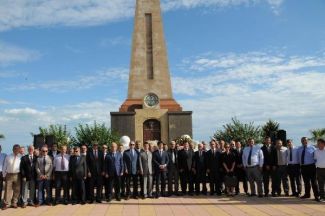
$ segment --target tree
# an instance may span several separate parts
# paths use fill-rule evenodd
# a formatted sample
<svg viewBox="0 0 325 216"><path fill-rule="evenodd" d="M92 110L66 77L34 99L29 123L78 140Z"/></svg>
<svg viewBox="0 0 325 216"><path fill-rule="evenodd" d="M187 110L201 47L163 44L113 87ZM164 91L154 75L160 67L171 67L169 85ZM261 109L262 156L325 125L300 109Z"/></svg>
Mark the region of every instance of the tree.
<svg viewBox="0 0 325 216"><path fill-rule="evenodd" d="M314 129L310 130L311 136L312 137L308 139L312 141L315 143L316 143L318 139L323 138L324 140L325 136L325 128L321 128L319 129Z"/></svg>
<svg viewBox="0 0 325 216"><path fill-rule="evenodd" d="M72 139L72 141L74 145L78 145L82 144L91 145L95 142L97 142L100 146L105 144L109 145L113 142L118 142L120 138L118 134L114 132L103 123L104 124L99 124L95 121L93 125L86 124L84 125L80 124L76 127L75 128L75 135Z"/></svg>
<svg viewBox="0 0 325 216"><path fill-rule="evenodd" d="M223 129L219 130L218 129L214 135L214 138L218 140L222 139L226 141L226 142L230 142L232 140L238 140L242 142L244 146L249 138L253 138L257 143L261 141L261 130L260 126L256 126L255 127L254 122L244 123L240 122L235 116L230 123L222 126Z"/></svg>
<svg viewBox="0 0 325 216"><path fill-rule="evenodd" d="M2 134L0 134L0 139L4 139L6 137Z"/></svg>
<svg viewBox="0 0 325 216"><path fill-rule="evenodd" d="M262 126L262 136L265 137L269 136L270 137L276 137L277 134L279 130L280 124L278 122L271 119L270 119L265 123L266 124Z"/></svg>
<svg viewBox="0 0 325 216"><path fill-rule="evenodd" d="M49 125L47 128L43 127L39 127L39 134L45 137L50 135L54 136L54 139L56 143L57 143L59 147L62 145L70 145L71 139L71 135L69 131L67 130L66 125L61 125L57 124L59 125ZM34 136L34 133L31 133L32 136Z"/></svg>

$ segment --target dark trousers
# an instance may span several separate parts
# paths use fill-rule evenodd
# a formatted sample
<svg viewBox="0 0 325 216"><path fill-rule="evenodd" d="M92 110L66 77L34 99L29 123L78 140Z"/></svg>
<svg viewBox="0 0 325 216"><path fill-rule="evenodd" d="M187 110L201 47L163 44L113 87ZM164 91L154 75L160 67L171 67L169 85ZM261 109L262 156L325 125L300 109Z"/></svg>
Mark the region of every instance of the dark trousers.
<svg viewBox="0 0 325 216"><path fill-rule="evenodd" d="M185 171L178 173L180 174L181 188L183 194L185 194L187 190L188 187L188 191L191 195L193 193L194 189L193 180L193 176L192 172L188 170L183 170Z"/></svg>
<svg viewBox="0 0 325 216"><path fill-rule="evenodd" d="M287 169L290 181L291 188L292 192L293 195L297 195L301 194L302 187L301 182L301 176L300 165L298 164L289 164Z"/></svg>
<svg viewBox="0 0 325 216"><path fill-rule="evenodd" d="M121 183L121 196L124 197L126 193L125 190L126 184L125 183L125 179L126 179L125 175L121 176L120 175Z"/></svg>
<svg viewBox="0 0 325 216"><path fill-rule="evenodd" d="M159 197L161 195L165 195L166 179L167 176L165 171L157 171L155 172L156 186L156 197Z"/></svg>
<svg viewBox="0 0 325 216"><path fill-rule="evenodd" d="M221 195L221 184L220 175L217 174L217 171L212 172L211 170L210 173L208 175L210 187L210 194L212 195L216 193L217 195Z"/></svg>
<svg viewBox="0 0 325 216"><path fill-rule="evenodd" d="M286 165L282 166L278 166L275 173L275 189L279 196L281 193L281 184L282 182L283 189L286 195L289 193L288 177L287 172L287 166Z"/></svg>
<svg viewBox="0 0 325 216"><path fill-rule="evenodd" d="M110 198L109 197L109 190L110 190L109 186L109 182L108 177L107 179L104 175L102 178L104 190L105 190L104 194L106 199Z"/></svg>
<svg viewBox="0 0 325 216"><path fill-rule="evenodd" d="M55 200L58 201L60 200L61 188L62 186L63 190L63 200L66 201L68 200L68 185L69 181L68 176L68 172L55 172Z"/></svg>
<svg viewBox="0 0 325 216"><path fill-rule="evenodd" d="M316 177L316 169L315 164L310 164L312 165L302 165L301 167L301 171L305 187L305 194L306 196L310 196L310 192L311 188L312 187L314 194L315 197L318 197L319 195L318 187Z"/></svg>
<svg viewBox="0 0 325 216"><path fill-rule="evenodd" d="M50 194L50 180L39 180L38 183L38 201L39 205L42 205L44 203L49 203L51 201Z"/></svg>
<svg viewBox="0 0 325 216"><path fill-rule="evenodd" d="M72 181L73 181L72 188L72 198L73 202L85 202L86 200L86 195L85 180L82 178L73 178Z"/></svg>
<svg viewBox="0 0 325 216"><path fill-rule="evenodd" d="M2 172L0 172L0 200L2 200L2 198L3 184L4 180Z"/></svg>
<svg viewBox="0 0 325 216"><path fill-rule="evenodd" d="M167 177L168 175L168 192L170 195L174 193L173 192L176 194L178 194L179 190L179 174L178 170L176 166L171 166L173 167L169 167ZM173 187L174 185L174 189L173 191Z"/></svg>
<svg viewBox="0 0 325 216"><path fill-rule="evenodd" d="M89 201L91 199L90 194L90 179L92 178L87 177L84 181L85 187L86 191L85 189L86 195L86 200Z"/></svg>
<svg viewBox="0 0 325 216"><path fill-rule="evenodd" d="M240 181L243 182L243 188L245 193L248 193L248 184L246 174L243 168L237 168L235 171L235 176L236 176L238 180L237 185L235 188L236 193L240 194Z"/></svg>
<svg viewBox="0 0 325 216"><path fill-rule="evenodd" d="M322 199L325 199L324 187L325 185L325 168L317 168L317 178L319 189L320 194L319 192L319 194Z"/></svg>
<svg viewBox="0 0 325 216"><path fill-rule="evenodd" d="M125 176L126 190L126 196L130 196L131 192L131 181L132 179L133 189L133 197L138 196L138 175L135 175L129 174Z"/></svg>
<svg viewBox="0 0 325 216"><path fill-rule="evenodd" d="M143 188L144 184L143 185L144 182L143 175L138 174L138 176L137 174L140 185L140 195L143 196L144 196L144 186Z"/></svg>
<svg viewBox="0 0 325 216"><path fill-rule="evenodd" d="M108 179L108 192L109 190L108 195L109 199L111 199L113 194L113 188L114 186L115 197L116 199L120 199L121 197L121 176L113 175L115 176L110 176Z"/></svg>
<svg viewBox="0 0 325 216"><path fill-rule="evenodd" d="M269 170L266 170L264 167L263 174L263 179L264 191L265 195L268 195L269 193L270 184L270 180L271 178L271 182L272 194L275 194L277 192L276 189L276 180L275 175L276 177L276 171L273 170L271 166Z"/></svg>
<svg viewBox="0 0 325 216"><path fill-rule="evenodd" d="M96 199L97 201L101 200L102 184L103 184L102 181L102 176L100 175L96 175L98 176L91 176L91 178L89 180L89 185L90 191L89 193L90 197L90 201L94 201L95 198L94 193L94 189L96 186Z"/></svg>
<svg viewBox="0 0 325 216"><path fill-rule="evenodd" d="M198 194L202 192L204 194L208 193L207 192L206 181L206 172L202 170L201 172L197 173L196 172L195 179L195 190L196 194ZM202 191L200 190L200 186L202 183Z"/></svg>

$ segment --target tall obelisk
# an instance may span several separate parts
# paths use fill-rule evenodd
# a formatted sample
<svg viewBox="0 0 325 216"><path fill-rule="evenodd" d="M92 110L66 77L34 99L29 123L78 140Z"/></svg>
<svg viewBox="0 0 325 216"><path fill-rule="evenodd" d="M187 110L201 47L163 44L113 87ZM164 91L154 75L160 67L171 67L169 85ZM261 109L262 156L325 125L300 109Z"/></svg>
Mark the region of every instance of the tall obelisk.
<svg viewBox="0 0 325 216"><path fill-rule="evenodd" d="M121 106L119 112L111 112L111 129L117 131L121 135L127 135L134 139L143 141L152 140L160 140L167 142L180 136L186 134L192 135L192 111L182 111L182 107L175 101L173 97L168 63L167 52L163 29L160 5L160 0L136 0L136 7L132 47L130 71L128 89L128 97Z"/></svg>

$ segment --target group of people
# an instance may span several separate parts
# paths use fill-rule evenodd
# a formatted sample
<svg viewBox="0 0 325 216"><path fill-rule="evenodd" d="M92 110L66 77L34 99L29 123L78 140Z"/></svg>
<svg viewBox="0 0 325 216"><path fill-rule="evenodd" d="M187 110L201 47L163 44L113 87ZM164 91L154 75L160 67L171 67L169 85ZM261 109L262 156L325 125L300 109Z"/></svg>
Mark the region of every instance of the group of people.
<svg viewBox="0 0 325 216"><path fill-rule="evenodd" d="M254 139L248 139L246 148L242 148L241 142L235 140L228 143L222 140L211 140L208 147L204 142L199 144L196 151L191 143L185 142L182 146L173 141L168 145L160 141L156 146L152 146L149 142L131 141L127 150L122 146L112 142L109 149L107 145L100 146L95 142L90 149L86 144L68 149L67 145L62 145L59 150L55 143L50 149L46 144L39 149L35 149L33 145L28 146L28 153L25 155L25 148L18 145L13 145L13 153L9 155L0 152L0 196L2 198L3 182L5 186L2 209L31 206L66 204L81 204L105 201L109 202L114 198L118 201L131 198L158 198L162 196L205 195L220 196L224 193L228 196L234 196L240 193L239 181L243 183L244 193L249 196L267 197L272 196L295 196L304 199L311 197L311 186L316 201L324 200L325 160L325 142L322 138L317 141L318 148L308 144L308 140L305 136L301 140L302 145L298 147L294 146L292 140L288 140L285 147L282 141L277 139L274 145L270 137L265 137L263 148L255 144ZM302 195L302 186L301 175L304 183L304 195ZM289 194L289 185L288 176L290 180L291 194ZM248 193L248 182L250 187L250 193ZM55 194L51 193L55 188Z"/></svg>

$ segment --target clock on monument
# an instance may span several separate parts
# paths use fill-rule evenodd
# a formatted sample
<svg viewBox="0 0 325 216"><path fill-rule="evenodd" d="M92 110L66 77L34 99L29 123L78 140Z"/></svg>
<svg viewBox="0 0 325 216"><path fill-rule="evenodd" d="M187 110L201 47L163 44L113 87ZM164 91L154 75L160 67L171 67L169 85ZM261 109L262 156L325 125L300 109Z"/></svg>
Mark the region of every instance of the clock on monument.
<svg viewBox="0 0 325 216"><path fill-rule="evenodd" d="M152 108L153 107L157 106L159 103L159 99L157 95L153 93L150 93L145 96L144 101L145 105Z"/></svg>

